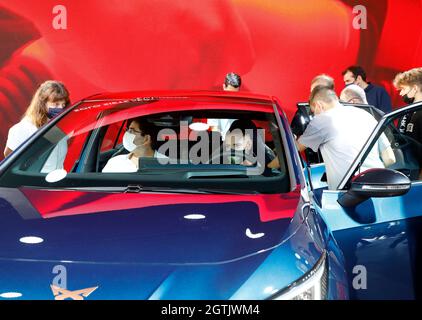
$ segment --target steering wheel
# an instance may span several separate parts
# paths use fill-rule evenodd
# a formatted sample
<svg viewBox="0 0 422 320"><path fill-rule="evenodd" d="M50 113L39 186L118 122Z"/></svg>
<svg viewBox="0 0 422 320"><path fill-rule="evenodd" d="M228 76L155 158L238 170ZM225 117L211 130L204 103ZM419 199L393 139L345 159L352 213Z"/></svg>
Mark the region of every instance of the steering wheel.
<svg viewBox="0 0 422 320"><path fill-rule="evenodd" d="M220 164L221 164L220 159L223 158L223 159L228 158L235 156L238 156L235 154L233 154L233 152L229 150L226 150L221 153L220 152L216 154L212 155L211 154L211 159L207 161L207 164L209 164L213 163L213 161L218 159ZM244 161L248 161L253 164L251 165L253 166L257 161L257 159L251 155L244 153L246 154L242 154L242 162ZM228 164L234 164L231 160ZM224 161L221 163L224 164Z"/></svg>

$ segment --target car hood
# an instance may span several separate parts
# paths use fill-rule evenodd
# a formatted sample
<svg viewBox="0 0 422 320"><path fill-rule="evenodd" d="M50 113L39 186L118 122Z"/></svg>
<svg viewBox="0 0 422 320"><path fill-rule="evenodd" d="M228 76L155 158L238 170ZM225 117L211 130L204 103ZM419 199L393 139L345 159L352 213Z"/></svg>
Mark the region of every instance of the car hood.
<svg viewBox="0 0 422 320"><path fill-rule="evenodd" d="M41 260L62 260L87 262L154 263L160 264L211 263L222 262L237 259L274 247L283 240L299 203L299 194L243 196L226 195L158 194L113 194L98 192L79 192L50 190L14 189L2 190L0 235L0 258L11 258ZM34 244L22 243L21 239L27 237L38 237L44 242Z"/></svg>
<svg viewBox="0 0 422 320"><path fill-rule="evenodd" d="M0 190L1 241L0 246L0 292L23 292L26 299L71 298L59 286L63 286L71 290L78 290L99 287L93 291L93 298L102 299L230 299L240 288L263 265L270 255L292 236L301 225L295 210L301 207L300 194L296 192L284 195L252 196L145 194L111 194L94 192L80 193L54 190L4 189ZM277 269L290 277L284 281L286 285L304 272L296 273L297 259L290 245L282 245L287 252L272 259L277 262ZM41 243L31 243L30 239L42 239ZM258 285L267 285L260 280ZM65 274L66 283L62 278Z"/></svg>

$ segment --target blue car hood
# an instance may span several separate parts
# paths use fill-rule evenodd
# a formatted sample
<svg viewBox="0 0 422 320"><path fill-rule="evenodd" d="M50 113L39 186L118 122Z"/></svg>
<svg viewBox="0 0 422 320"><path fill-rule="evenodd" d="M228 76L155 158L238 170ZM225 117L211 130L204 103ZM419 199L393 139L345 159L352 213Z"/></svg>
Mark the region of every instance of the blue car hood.
<svg viewBox="0 0 422 320"><path fill-rule="evenodd" d="M45 260L58 260L104 262L151 263L216 263L240 258L275 246L281 242L289 226L295 211L287 216L264 222L262 221L264 206L260 207L255 200L246 201L244 197L240 198L235 196L227 198L220 203L191 201L170 197L160 204L142 205L141 200L147 201L146 195L134 198L139 205L135 208L121 210L112 208L89 214L84 214L78 208L84 208L81 202L90 203L97 201L100 208L99 198L108 196L95 193L83 194L70 205L65 203L66 209L75 212L79 210L78 214L45 218L38 212L43 210L31 196L14 189L6 192L2 189L0 201L0 213L1 217L0 232L0 258L19 258ZM21 243L20 238L35 236L43 239L43 243L35 244ZM48 201L42 201L42 207L48 206ZM61 193L52 193L56 197ZM208 198L215 201L216 197Z"/></svg>
<svg viewBox="0 0 422 320"><path fill-rule="evenodd" d="M150 205L137 208L44 218L39 213L36 206L17 189L4 192L3 188L0 199L0 267L0 278L7 278L12 291L15 282L29 281L25 285L27 298L30 292L33 298L51 296L52 292L48 287L44 288L44 295L38 296L39 284L30 279L38 279L44 275L43 285L49 285L53 280L52 269L58 265L65 265L69 275L73 274L74 288L100 285L120 288L122 284L116 283L117 279L125 284L120 290L125 291L118 294L112 290L104 291L102 298L182 298L194 294L195 298L228 299L240 285L288 235L292 234L298 226L290 216L263 222L259 205L254 201L236 200L219 203L182 203ZM201 290L184 293L174 289L186 285L188 280L191 287L200 286ZM38 237L42 242L33 244L25 242L25 237ZM219 286L208 292L202 292L204 283L211 287ZM6 281L0 282L0 292L9 289L4 287ZM222 276L226 283L215 284ZM166 291L167 286L173 287L171 291Z"/></svg>

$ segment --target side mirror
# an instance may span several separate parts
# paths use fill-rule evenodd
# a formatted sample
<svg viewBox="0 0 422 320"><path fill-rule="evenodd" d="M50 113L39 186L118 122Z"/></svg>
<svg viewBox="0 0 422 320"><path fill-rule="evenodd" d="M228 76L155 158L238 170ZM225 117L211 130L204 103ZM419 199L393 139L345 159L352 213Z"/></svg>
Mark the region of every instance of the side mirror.
<svg viewBox="0 0 422 320"><path fill-rule="evenodd" d="M389 169L378 169L370 169L353 178L350 189L342 197L338 199L338 203L343 207L355 207L370 198L375 197L379 198L382 197L393 197L406 194L411 189L411 182L407 176L400 172Z"/></svg>

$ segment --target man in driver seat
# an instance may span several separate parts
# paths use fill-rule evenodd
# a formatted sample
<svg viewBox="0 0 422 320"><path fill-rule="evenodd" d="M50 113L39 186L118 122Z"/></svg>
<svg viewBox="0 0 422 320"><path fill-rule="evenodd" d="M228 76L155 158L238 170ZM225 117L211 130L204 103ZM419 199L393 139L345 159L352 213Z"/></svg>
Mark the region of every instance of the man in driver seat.
<svg viewBox="0 0 422 320"><path fill-rule="evenodd" d="M129 124L123 137L123 145L126 150L129 151L129 154L120 155L110 158L102 171L103 173L137 172L139 167L139 159L147 157L160 159L167 159L167 157L156 150L156 146L158 131L154 124L152 124L142 118L137 118L128 121Z"/></svg>
<svg viewBox="0 0 422 320"><path fill-rule="evenodd" d="M264 164L266 168L271 161L276 157L274 153L265 143L265 139L259 134L258 129L252 121L248 120L238 120L234 121L225 137L224 143L225 151L230 151L231 149L234 153L234 158L232 162L236 164L241 164L247 166L251 166L256 164L256 162Z"/></svg>

